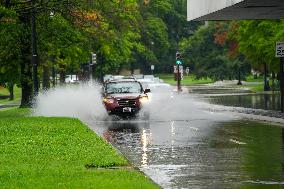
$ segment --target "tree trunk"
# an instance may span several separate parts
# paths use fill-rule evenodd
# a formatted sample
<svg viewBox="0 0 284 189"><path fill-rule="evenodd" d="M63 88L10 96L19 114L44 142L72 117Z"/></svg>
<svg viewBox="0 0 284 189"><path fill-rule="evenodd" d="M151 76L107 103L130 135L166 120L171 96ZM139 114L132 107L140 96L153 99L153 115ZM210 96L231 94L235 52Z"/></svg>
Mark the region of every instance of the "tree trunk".
<svg viewBox="0 0 284 189"><path fill-rule="evenodd" d="M239 68L238 73L238 81L237 85L242 85L241 78L241 70Z"/></svg>
<svg viewBox="0 0 284 189"><path fill-rule="evenodd" d="M60 84L65 84L65 75L66 77L65 71L61 70L59 74L60 74Z"/></svg>
<svg viewBox="0 0 284 189"><path fill-rule="evenodd" d="M264 91L269 91L270 89L269 83L268 70L268 66L266 62L264 65Z"/></svg>
<svg viewBox="0 0 284 189"><path fill-rule="evenodd" d="M135 70L134 66L134 62L131 62L131 75L134 75L134 68Z"/></svg>
<svg viewBox="0 0 284 189"><path fill-rule="evenodd" d="M22 45L21 54L21 76L20 81L22 89L22 94L21 103L20 107L30 107L32 103L31 104L32 96L32 88L33 90L32 81L32 75L31 68L32 68L30 56L31 54L31 45L30 40L26 40L30 38L30 37L28 33L28 32L22 34L21 45ZM30 26L29 18L26 16L20 17L20 19L24 26L24 27L29 28Z"/></svg>
<svg viewBox="0 0 284 189"><path fill-rule="evenodd" d="M275 91L275 81L276 77L275 76L275 72L272 72L272 91Z"/></svg>
<svg viewBox="0 0 284 189"><path fill-rule="evenodd" d="M43 81L42 86L43 84L42 88L43 86L43 90L48 90L50 87L50 81L49 77L50 77L49 71L49 67L45 64L43 66Z"/></svg>
<svg viewBox="0 0 284 189"><path fill-rule="evenodd" d="M21 78L22 96L21 103L20 107L29 107L31 106L32 94L32 88L33 90L32 83L32 74L31 69L30 60L23 60L23 61L21 64ZM26 59L28 59L27 57Z"/></svg>
<svg viewBox="0 0 284 189"><path fill-rule="evenodd" d="M14 83L12 82L8 82L9 97L9 99L10 101L14 100Z"/></svg>
<svg viewBox="0 0 284 189"><path fill-rule="evenodd" d="M55 62L55 57L53 56L51 57L52 65L52 84L54 88L56 85L56 77Z"/></svg>

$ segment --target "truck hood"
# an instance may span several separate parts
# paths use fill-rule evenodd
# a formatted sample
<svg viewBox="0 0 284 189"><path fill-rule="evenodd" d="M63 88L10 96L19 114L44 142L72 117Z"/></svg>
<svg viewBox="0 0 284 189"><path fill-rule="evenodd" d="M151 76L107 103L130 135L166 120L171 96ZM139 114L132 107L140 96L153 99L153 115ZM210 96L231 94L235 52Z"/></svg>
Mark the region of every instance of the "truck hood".
<svg viewBox="0 0 284 189"><path fill-rule="evenodd" d="M123 99L136 99L140 97L141 96L143 96L139 93L123 93L119 94L108 94L104 97L108 98Z"/></svg>

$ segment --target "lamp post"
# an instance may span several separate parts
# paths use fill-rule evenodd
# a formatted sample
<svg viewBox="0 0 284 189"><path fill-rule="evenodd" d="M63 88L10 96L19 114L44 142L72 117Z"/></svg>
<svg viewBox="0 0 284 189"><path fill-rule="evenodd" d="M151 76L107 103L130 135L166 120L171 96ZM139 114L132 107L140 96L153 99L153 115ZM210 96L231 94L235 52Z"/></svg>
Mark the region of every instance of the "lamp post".
<svg viewBox="0 0 284 189"><path fill-rule="evenodd" d="M55 62L55 56L53 55L51 56L52 66L52 84L54 88L56 85L56 77ZM51 20L52 21L54 17L54 11L51 11L49 15L49 16ZM53 44L53 33L52 31L54 30L51 30L51 41Z"/></svg>
<svg viewBox="0 0 284 189"><path fill-rule="evenodd" d="M32 60L31 60L33 67L33 80L34 96L37 96L39 91L38 71L38 64L39 62L37 50L37 46L36 29L36 14L34 6L34 0L32 2L33 8L31 18L31 33L32 51Z"/></svg>
<svg viewBox="0 0 284 189"><path fill-rule="evenodd" d="M151 50L155 57L154 49L154 45L155 45L154 41L151 41ZM154 67L154 65L152 65L150 66L151 70L151 74L153 75ZM147 71L148 73L148 68ZM152 70L152 68L153 68L153 69Z"/></svg>
<svg viewBox="0 0 284 189"><path fill-rule="evenodd" d="M280 65L279 63L280 67L279 73L280 85L280 98L281 112L284 113L284 42L276 42L276 56L274 57L280 58Z"/></svg>

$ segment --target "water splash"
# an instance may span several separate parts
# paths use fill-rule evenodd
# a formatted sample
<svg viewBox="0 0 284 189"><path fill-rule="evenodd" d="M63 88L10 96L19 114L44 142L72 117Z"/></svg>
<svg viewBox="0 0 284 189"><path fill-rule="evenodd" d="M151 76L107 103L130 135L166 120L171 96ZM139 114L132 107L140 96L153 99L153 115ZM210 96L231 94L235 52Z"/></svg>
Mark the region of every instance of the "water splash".
<svg viewBox="0 0 284 189"><path fill-rule="evenodd" d="M106 112L103 106L101 99L101 86L96 82L92 82L83 84L71 86L69 85L56 87L38 95L34 104L34 115L38 116L57 117L73 117L83 119L98 119L106 116Z"/></svg>
<svg viewBox="0 0 284 189"><path fill-rule="evenodd" d="M171 121L175 120L176 121L204 120L221 121L228 121L236 118L232 115L224 112L220 113L214 112L209 110L211 105L199 98L193 95L189 94L189 92L185 89L181 92L177 93L174 87L170 87L164 88L159 87L152 90L152 93L150 97L151 101L150 103L144 106L144 111L150 112L151 120Z"/></svg>
<svg viewBox="0 0 284 189"><path fill-rule="evenodd" d="M95 81L87 83L73 86L72 85L60 86L40 94L37 98L34 104L34 115L38 116L57 117L72 117L79 118L82 120L107 120L107 113L102 103L102 93L101 95L102 86ZM232 116L212 112L208 110L209 105L201 100L189 94L186 90L181 93L174 92L175 87L167 86L159 86L153 87L152 85L150 96L150 102L144 105L142 113L149 112L150 116L150 121L170 121L174 120L179 121L201 120L205 119L216 120L216 121L231 120Z"/></svg>

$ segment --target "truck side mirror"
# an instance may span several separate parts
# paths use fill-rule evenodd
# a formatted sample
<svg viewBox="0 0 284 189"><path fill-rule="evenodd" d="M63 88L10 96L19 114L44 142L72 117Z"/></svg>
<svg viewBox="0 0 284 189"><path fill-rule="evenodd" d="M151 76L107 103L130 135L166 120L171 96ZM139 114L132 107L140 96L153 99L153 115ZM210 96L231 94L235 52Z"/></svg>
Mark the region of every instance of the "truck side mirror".
<svg viewBox="0 0 284 189"><path fill-rule="evenodd" d="M144 92L144 94L149 93L152 91L149 89L145 89Z"/></svg>

